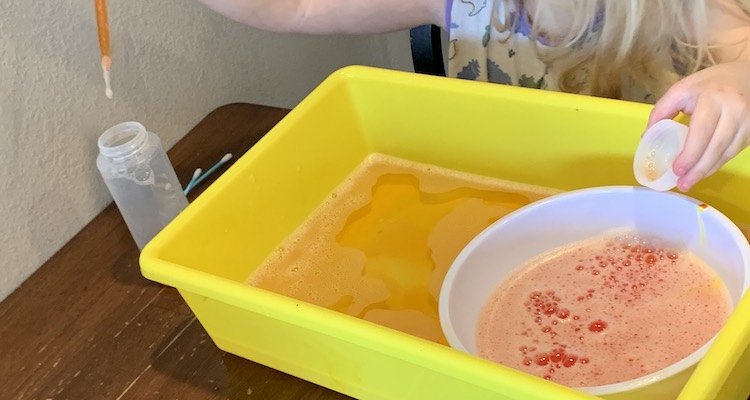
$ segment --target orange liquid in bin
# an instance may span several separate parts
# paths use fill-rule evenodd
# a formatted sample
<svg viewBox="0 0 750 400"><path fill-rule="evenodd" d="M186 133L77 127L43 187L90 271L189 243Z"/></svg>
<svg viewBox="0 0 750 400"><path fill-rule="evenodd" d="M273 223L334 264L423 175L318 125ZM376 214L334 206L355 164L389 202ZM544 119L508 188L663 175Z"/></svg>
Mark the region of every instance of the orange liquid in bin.
<svg viewBox="0 0 750 400"><path fill-rule="evenodd" d="M470 175L374 153L368 157L324 202L292 236L284 241L247 281L252 285L364 319L439 343L447 344L440 327L438 312L438 297L443 279L452 262L464 246L486 227L511 211L557 191Z"/></svg>
<svg viewBox="0 0 750 400"><path fill-rule="evenodd" d="M531 399L589 399L595 397L450 348L417 332L408 333L327 307L249 285L247 281L280 246L370 154L378 153L440 168L559 191L606 185L635 185L631 160L651 108L647 105L354 66L333 73L170 224L141 252L141 271L148 278L177 288L216 344L224 350L360 399L454 398ZM746 371L750 370L750 300L746 297L739 303L702 361L676 387L666 387L659 398L700 399L745 399L750 392ZM750 222L746 199L750 197L750 156L746 151L692 190L690 195L722 211L740 226ZM644 398L636 393L624 398Z"/></svg>

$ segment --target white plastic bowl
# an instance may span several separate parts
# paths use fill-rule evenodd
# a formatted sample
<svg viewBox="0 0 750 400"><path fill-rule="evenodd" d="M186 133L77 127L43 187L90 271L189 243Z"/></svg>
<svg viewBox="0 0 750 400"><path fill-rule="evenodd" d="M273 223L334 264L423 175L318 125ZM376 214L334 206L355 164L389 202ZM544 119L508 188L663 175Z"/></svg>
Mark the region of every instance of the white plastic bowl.
<svg viewBox="0 0 750 400"><path fill-rule="evenodd" d="M515 269L530 259L552 249L599 235L610 230L632 228L639 232L665 238L676 245L687 248L713 268L726 285L735 306L746 291L750 280L750 246L737 226L713 207L702 208L700 202L684 195L672 192L660 192L638 187L617 186L586 189L568 192L543 199L513 212L491 225L470 242L457 257L446 275L439 298L439 312L442 328L450 347L476 355L475 345L477 321L481 310L497 285ZM603 395L636 391L639 398L674 398L688 377L689 368L695 365L705 353L714 339L703 346L686 358L657 372L633 380L607 385L586 387L577 389L595 395Z"/></svg>

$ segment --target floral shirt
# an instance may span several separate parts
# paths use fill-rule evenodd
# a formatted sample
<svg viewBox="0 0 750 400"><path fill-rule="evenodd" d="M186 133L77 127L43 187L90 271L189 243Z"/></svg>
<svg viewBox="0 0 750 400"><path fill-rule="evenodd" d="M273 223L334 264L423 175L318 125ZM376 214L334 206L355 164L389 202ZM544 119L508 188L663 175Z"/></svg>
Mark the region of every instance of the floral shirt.
<svg viewBox="0 0 750 400"><path fill-rule="evenodd" d="M546 46L544 38L538 38L536 44L531 37L532 26L528 14L520 1L494 0L447 0L446 8L447 24L449 35L448 62L448 76L458 78L533 88L559 91L557 76L554 66L539 59L536 46ZM623 85L623 99L632 101L652 103L656 100L650 93L633 85ZM513 31L498 31L492 22L492 18L504 18L505 14L518 21L514 24L507 22L507 26L514 26ZM588 94L585 90L582 94ZM496 6L498 11L494 12Z"/></svg>

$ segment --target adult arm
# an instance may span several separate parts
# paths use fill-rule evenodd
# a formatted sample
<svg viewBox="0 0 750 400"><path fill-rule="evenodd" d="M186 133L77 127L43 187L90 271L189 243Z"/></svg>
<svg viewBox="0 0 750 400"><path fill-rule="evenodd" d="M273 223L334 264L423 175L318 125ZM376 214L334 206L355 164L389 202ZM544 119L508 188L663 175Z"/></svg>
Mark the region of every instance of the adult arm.
<svg viewBox="0 0 750 400"><path fill-rule="evenodd" d="M381 33L405 29L425 24L445 25L445 0L199 0L204 4L215 11L229 18L260 29L272 31L317 34L360 34Z"/></svg>

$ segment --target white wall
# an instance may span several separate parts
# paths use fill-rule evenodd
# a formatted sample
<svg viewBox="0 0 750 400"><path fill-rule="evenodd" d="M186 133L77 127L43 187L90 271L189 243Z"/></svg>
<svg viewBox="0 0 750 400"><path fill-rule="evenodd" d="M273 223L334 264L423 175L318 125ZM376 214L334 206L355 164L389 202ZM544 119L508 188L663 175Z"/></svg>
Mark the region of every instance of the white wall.
<svg viewBox="0 0 750 400"><path fill-rule="evenodd" d="M114 101L104 98L93 2L73 0L41 1L1 0L0 11L0 204L0 300L7 296L111 201L95 166L97 136L108 127L124 120L137 120L159 135L169 148L210 111L229 102L250 102L291 108L333 70L348 64L362 64L407 70L411 68L407 32L367 37L311 37L266 33L226 20L193 1L162 0L109 1L113 68Z"/></svg>

